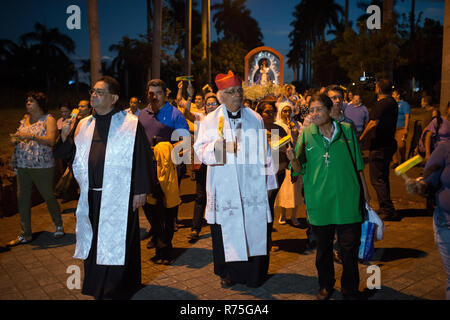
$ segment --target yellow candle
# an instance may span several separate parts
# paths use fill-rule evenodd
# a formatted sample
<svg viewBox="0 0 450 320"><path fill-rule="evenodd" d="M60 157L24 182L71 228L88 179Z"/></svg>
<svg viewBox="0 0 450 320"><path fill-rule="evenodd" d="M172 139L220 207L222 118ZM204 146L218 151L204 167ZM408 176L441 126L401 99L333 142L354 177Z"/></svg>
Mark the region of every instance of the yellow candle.
<svg viewBox="0 0 450 320"><path fill-rule="evenodd" d="M219 120L218 131L218 133L219 137L223 137L223 126L224 118L222 115Z"/></svg>
<svg viewBox="0 0 450 320"><path fill-rule="evenodd" d="M420 155L416 155L416 156L411 158L395 168L395 171L396 175L403 175L409 170L416 165L422 162L423 160L423 159Z"/></svg>

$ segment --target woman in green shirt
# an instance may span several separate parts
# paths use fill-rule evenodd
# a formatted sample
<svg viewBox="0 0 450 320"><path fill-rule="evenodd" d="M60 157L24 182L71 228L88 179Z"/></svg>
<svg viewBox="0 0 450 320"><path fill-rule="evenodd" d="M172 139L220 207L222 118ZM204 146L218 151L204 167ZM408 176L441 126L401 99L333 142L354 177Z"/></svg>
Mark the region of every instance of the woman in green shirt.
<svg viewBox="0 0 450 320"><path fill-rule="evenodd" d="M361 189L359 179L363 187L364 198L368 202L369 196L363 173L364 164L354 130L346 123L339 124L331 118L332 101L327 95L319 94L312 97L309 108L313 123L303 130L296 144L295 151L290 147L287 151L287 156L290 161L294 176L302 174L303 178L305 198L309 222L317 243L316 266L318 272L319 284L318 299L322 300L330 298L334 288L333 240L336 231L343 265L343 271L341 281L342 292L345 298L353 299L358 298L359 290L358 251L360 243L362 215L360 208Z"/></svg>

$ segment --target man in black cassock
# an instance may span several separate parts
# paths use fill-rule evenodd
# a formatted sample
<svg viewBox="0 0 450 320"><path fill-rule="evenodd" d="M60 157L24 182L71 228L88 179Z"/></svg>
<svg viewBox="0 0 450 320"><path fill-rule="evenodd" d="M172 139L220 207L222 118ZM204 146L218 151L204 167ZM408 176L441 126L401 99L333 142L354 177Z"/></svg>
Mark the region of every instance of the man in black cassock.
<svg viewBox="0 0 450 320"><path fill-rule="evenodd" d="M78 181L81 190L77 210L77 245L74 257L84 259L84 277L82 293L98 299L129 299L141 288L141 263L138 208L145 203L146 195L154 193L156 184L152 151L144 131L134 115L128 115L115 105L119 92L119 85L115 79L105 76L99 80L91 91L91 103L95 114L81 121L76 130L74 141L69 138L70 126L63 128L61 136L65 149L76 149L74 164L74 174ZM123 167L107 168L126 157L126 146L134 153L126 158L132 161L131 171L128 162L128 172ZM122 204L128 186L122 181L130 181L128 205L122 206L122 214L118 205L122 197ZM122 140L126 140L128 135L131 140L119 150L107 145L113 142L120 146ZM117 174L118 179L109 177L109 173ZM123 180L129 172L132 179ZM120 127L116 128L112 124L119 123ZM117 138L112 131L117 130ZM114 157L121 159L115 161Z"/></svg>

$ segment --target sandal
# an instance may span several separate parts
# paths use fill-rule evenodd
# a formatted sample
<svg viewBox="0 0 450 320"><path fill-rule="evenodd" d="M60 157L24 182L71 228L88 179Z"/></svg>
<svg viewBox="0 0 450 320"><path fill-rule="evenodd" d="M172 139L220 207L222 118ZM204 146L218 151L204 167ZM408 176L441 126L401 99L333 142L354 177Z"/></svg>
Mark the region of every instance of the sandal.
<svg viewBox="0 0 450 320"><path fill-rule="evenodd" d="M32 237L26 237L22 235L20 235L15 239L11 241L6 245L9 247L16 246L22 244L26 244L32 241Z"/></svg>

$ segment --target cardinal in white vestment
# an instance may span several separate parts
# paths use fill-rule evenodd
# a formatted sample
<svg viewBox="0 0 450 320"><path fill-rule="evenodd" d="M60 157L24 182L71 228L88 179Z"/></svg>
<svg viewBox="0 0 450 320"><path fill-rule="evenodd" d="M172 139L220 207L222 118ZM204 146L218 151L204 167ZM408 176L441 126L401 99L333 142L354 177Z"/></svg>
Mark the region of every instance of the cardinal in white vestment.
<svg viewBox="0 0 450 320"><path fill-rule="evenodd" d="M272 221L268 199L268 190L276 189L277 185L263 121L259 115L249 108L243 107L243 92L241 79L229 70L229 74L218 74L215 81L219 90L217 95L221 104L217 109L207 115L200 125L194 148L199 160L208 165L207 180L207 201L205 217L211 228L213 246L214 272L221 277L222 287L229 287L237 283L245 284L250 287L260 286L266 278L269 262L268 224Z"/></svg>

